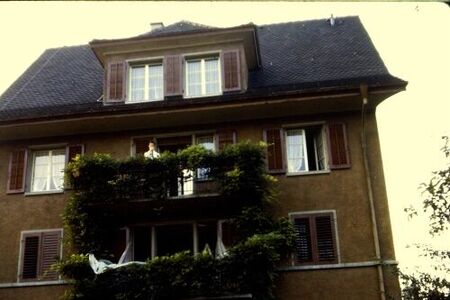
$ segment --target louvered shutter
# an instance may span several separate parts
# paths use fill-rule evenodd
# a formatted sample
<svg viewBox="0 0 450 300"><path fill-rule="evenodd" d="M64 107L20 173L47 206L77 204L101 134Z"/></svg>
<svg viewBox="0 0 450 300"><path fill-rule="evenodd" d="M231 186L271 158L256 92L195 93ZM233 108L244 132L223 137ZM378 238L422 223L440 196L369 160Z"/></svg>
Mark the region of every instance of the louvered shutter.
<svg viewBox="0 0 450 300"><path fill-rule="evenodd" d="M166 56L164 59L164 82L165 96L175 96L183 94L183 79L182 56L177 55L175 56Z"/></svg>
<svg viewBox="0 0 450 300"><path fill-rule="evenodd" d="M41 244L40 274L41 275L40 279L47 280L56 280L58 277L57 271L51 270L51 266L57 262L60 258L61 240L61 231L51 231L49 232L43 232L41 238L42 239Z"/></svg>
<svg viewBox="0 0 450 300"><path fill-rule="evenodd" d="M333 222L331 214L326 216L315 216L315 228L317 248L317 258L319 262L334 262L336 259L335 246L333 230Z"/></svg>
<svg viewBox="0 0 450 300"><path fill-rule="evenodd" d="M10 157L9 170L8 174L7 193L23 193L25 188L25 182L27 163L27 150L23 149L11 152Z"/></svg>
<svg viewBox="0 0 450 300"><path fill-rule="evenodd" d="M219 151L223 150L227 145L235 144L236 142L236 132L233 130L222 130L217 132L218 146Z"/></svg>
<svg viewBox="0 0 450 300"><path fill-rule="evenodd" d="M40 234L27 234L23 236L22 245L23 249L22 264L22 268L21 279L25 280L32 279L36 279L38 275L39 254L40 242Z"/></svg>
<svg viewBox="0 0 450 300"><path fill-rule="evenodd" d="M79 144L77 145L68 145L66 149L67 161L70 162L77 156L75 155L80 155L84 154L84 145Z"/></svg>
<svg viewBox="0 0 450 300"><path fill-rule="evenodd" d="M297 262L301 263L308 262L312 261L313 258L312 253L311 228L310 230L310 220L307 216L306 218L296 218L294 221L295 238L296 248L296 252Z"/></svg>
<svg viewBox="0 0 450 300"><path fill-rule="evenodd" d="M239 50L233 50L231 51L226 51L222 53L222 58L223 90L224 92L240 90L241 89L240 78L240 65Z"/></svg>
<svg viewBox="0 0 450 300"><path fill-rule="evenodd" d="M126 74L127 64L124 62L118 62L109 64L107 76L107 93L106 102L118 102L125 101L126 81Z"/></svg>
<svg viewBox="0 0 450 300"><path fill-rule="evenodd" d="M282 145L282 130L278 128L274 129L264 129L264 140L267 145L267 167L269 172L284 172L285 170L283 162Z"/></svg>
<svg viewBox="0 0 450 300"><path fill-rule="evenodd" d="M142 155L147 151L148 151L148 143L154 139L150 137L145 137L143 138L135 138L133 141L135 153L135 155Z"/></svg>
<svg viewBox="0 0 450 300"><path fill-rule="evenodd" d="M351 166L350 161L346 132L346 127L344 123L334 123L332 124L328 124L328 135L329 147L330 165L330 169L337 169L348 168Z"/></svg>

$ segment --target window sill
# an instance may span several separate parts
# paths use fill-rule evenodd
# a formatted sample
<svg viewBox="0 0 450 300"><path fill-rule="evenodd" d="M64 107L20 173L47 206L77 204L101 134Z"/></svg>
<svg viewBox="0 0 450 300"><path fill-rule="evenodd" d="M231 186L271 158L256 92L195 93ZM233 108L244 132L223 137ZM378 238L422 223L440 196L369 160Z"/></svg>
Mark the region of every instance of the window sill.
<svg viewBox="0 0 450 300"><path fill-rule="evenodd" d="M137 104L151 102L159 102L164 101L164 98L160 98L162 99L154 99L148 100L132 101L128 101L130 100L125 101L125 104L129 104L129 105L133 104Z"/></svg>
<svg viewBox="0 0 450 300"><path fill-rule="evenodd" d="M356 268L371 267L381 265L397 265L399 262L392 260L385 260L383 261L366 261L362 262L340 263L323 264L307 265L300 265L286 266L278 268L278 271L290 272L291 271L315 270L332 269L352 268Z"/></svg>
<svg viewBox="0 0 450 300"><path fill-rule="evenodd" d="M57 190L53 191L49 191L35 192L28 192L24 193L24 196L33 196L46 195L59 194L63 194L64 192L64 190Z"/></svg>
<svg viewBox="0 0 450 300"><path fill-rule="evenodd" d="M321 170L319 171L314 171L300 172L296 172L286 173L286 177L297 176L313 175L328 174L330 173L330 170Z"/></svg>
<svg viewBox="0 0 450 300"><path fill-rule="evenodd" d="M10 288L25 287L40 286L59 285L67 284L67 282L63 280L54 280L52 281L31 281L25 282L5 283L0 283L0 288Z"/></svg>
<svg viewBox="0 0 450 300"><path fill-rule="evenodd" d="M211 94L197 95L193 96L183 95L183 98L186 99L191 99L202 98L209 97L220 96L224 94L221 92L216 94Z"/></svg>

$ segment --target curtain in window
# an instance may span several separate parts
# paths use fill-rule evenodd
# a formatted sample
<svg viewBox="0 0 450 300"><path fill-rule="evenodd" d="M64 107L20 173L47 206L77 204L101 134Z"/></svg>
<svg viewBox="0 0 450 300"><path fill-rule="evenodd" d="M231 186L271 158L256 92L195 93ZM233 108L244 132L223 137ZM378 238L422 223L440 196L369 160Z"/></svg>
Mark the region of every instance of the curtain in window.
<svg viewBox="0 0 450 300"><path fill-rule="evenodd" d="M53 150L55 151L51 151L51 179L50 190L55 190L62 189L63 185L64 174L65 160L65 151L63 150Z"/></svg>
<svg viewBox="0 0 450 300"><path fill-rule="evenodd" d="M187 64L187 83L188 95L190 96L194 96L201 95L201 61L188 61Z"/></svg>
<svg viewBox="0 0 450 300"><path fill-rule="evenodd" d="M305 149L304 130L299 129L295 130L291 130L287 131L286 139L287 149L287 156L288 172L300 172L306 170L305 163Z"/></svg>
<svg viewBox="0 0 450 300"><path fill-rule="evenodd" d="M149 100L158 100L163 98L163 69L162 65L149 65L149 75L148 79L149 95Z"/></svg>
<svg viewBox="0 0 450 300"><path fill-rule="evenodd" d="M130 101L140 101L145 100L145 68L146 67L143 66L139 67L132 67L131 70L131 75L130 96Z"/></svg>
<svg viewBox="0 0 450 300"><path fill-rule="evenodd" d="M47 184L48 176L47 176L49 164L49 158L48 151L39 151L34 153L33 164L32 191L45 191L47 188Z"/></svg>
<svg viewBox="0 0 450 300"><path fill-rule="evenodd" d="M216 57L216 59L205 60L205 82L206 94L215 94L219 93L220 89L219 82L219 61Z"/></svg>

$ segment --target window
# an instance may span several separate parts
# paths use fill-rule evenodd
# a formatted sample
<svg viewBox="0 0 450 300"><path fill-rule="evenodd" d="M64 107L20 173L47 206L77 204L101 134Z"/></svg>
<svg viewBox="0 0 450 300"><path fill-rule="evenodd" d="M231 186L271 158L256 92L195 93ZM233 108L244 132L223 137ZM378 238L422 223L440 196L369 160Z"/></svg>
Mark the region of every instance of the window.
<svg viewBox="0 0 450 300"><path fill-rule="evenodd" d="M59 191L63 189L65 160L66 158L66 149L53 149L51 150L37 150L32 153L31 162L31 173L30 192Z"/></svg>
<svg viewBox="0 0 450 300"><path fill-rule="evenodd" d="M56 230L51 230L32 232L22 232L21 243L20 269L19 272L19 280L23 281L38 280L55 280L59 278L55 271L51 270L51 266L59 260L61 255L61 245L62 229L58 229Z"/></svg>
<svg viewBox="0 0 450 300"><path fill-rule="evenodd" d="M294 224L296 248L295 254L297 263L304 264L337 263L338 259L336 241L335 220L335 216L334 212L326 212L322 213L307 214L297 213L291 214L291 218Z"/></svg>
<svg viewBox="0 0 450 300"><path fill-rule="evenodd" d="M130 68L129 91L129 97L128 102L132 103L134 102L151 101L162 100L164 96L163 87L163 66L161 62L156 63L152 63L140 65L132 65Z"/></svg>
<svg viewBox="0 0 450 300"><path fill-rule="evenodd" d="M327 169L327 161L325 152L323 126L312 126L303 128L289 129L285 131L285 135L287 168L288 173L306 172L323 170Z"/></svg>
<svg viewBox="0 0 450 300"><path fill-rule="evenodd" d="M199 58L186 60L186 96L190 97L194 97L212 95L217 95L221 93L220 65L218 57L211 57L209 58Z"/></svg>

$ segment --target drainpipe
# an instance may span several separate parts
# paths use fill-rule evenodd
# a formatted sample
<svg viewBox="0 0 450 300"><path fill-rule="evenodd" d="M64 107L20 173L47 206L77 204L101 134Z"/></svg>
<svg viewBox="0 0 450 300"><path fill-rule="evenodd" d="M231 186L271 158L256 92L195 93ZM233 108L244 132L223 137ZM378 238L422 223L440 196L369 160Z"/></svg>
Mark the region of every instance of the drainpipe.
<svg viewBox="0 0 450 300"><path fill-rule="evenodd" d="M370 206L372 224L373 238L374 242L376 259L379 263L377 266L378 275L378 279L380 294L380 299L385 300L386 296L384 280L383 271L381 262L380 245L378 230L377 219L374 203L371 174L368 160L367 149L366 135L365 128L365 110L368 103L368 88L366 84L362 84L360 87L361 97L362 95L361 120L361 125L362 129L361 134L361 142L364 165L365 176L366 180L368 197Z"/></svg>

